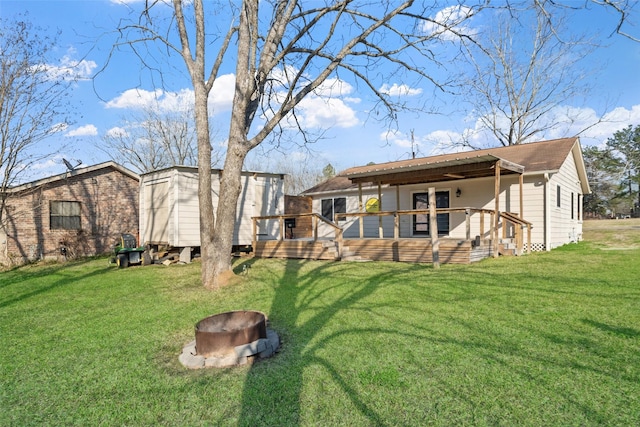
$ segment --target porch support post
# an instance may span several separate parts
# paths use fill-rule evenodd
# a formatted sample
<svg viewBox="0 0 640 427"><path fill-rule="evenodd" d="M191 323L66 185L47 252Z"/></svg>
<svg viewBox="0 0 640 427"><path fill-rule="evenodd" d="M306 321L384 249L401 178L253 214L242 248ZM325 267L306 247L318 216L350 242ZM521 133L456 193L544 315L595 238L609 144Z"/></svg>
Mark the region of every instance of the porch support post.
<svg viewBox="0 0 640 427"><path fill-rule="evenodd" d="M283 241L284 239L285 231L285 227L284 220L283 216L279 216L280 233L279 234L279 241Z"/></svg>
<svg viewBox="0 0 640 427"><path fill-rule="evenodd" d="M485 238L485 213L483 209L481 212L480 210L480 235L482 240L486 239Z"/></svg>
<svg viewBox="0 0 640 427"><path fill-rule="evenodd" d="M381 184L382 183L378 182L378 193L379 211L382 212L383 210L382 201ZM383 220L381 214L379 217L378 215L379 221L379 237L381 240L384 236L383 235Z"/></svg>
<svg viewBox="0 0 640 427"><path fill-rule="evenodd" d="M519 174L519 215L521 219L524 219L523 206L523 174Z"/></svg>
<svg viewBox="0 0 640 427"><path fill-rule="evenodd" d="M397 240L400 236L399 221L400 219L398 214L397 211L400 210L400 194L399 185L396 185L396 208L395 223L394 238Z"/></svg>
<svg viewBox="0 0 640 427"><path fill-rule="evenodd" d="M317 241L318 237L318 218L315 214L312 218L313 236L313 240L314 242Z"/></svg>
<svg viewBox="0 0 640 427"><path fill-rule="evenodd" d="M500 159L495 164L495 183L494 198L495 202L494 209L495 211L493 221L493 257L496 258L499 256L498 251L499 246L498 242L499 236L499 209L500 205L499 201L500 187Z"/></svg>
<svg viewBox="0 0 640 427"><path fill-rule="evenodd" d="M465 220L466 236L466 240L470 240L471 238L471 229L470 222L471 212L470 208L466 208L465 211Z"/></svg>
<svg viewBox="0 0 640 427"><path fill-rule="evenodd" d="M359 181L358 185L359 207L359 211L360 213L364 212L363 198L362 189L362 185ZM359 223L359 238L361 239L363 238L364 230L364 216L360 216L358 219Z"/></svg>
<svg viewBox="0 0 640 427"><path fill-rule="evenodd" d="M429 229L431 237L432 255L432 260L434 269L438 269L440 267L439 256L439 241L438 234L437 217L435 188L431 187L428 189L429 201L429 212L430 222Z"/></svg>

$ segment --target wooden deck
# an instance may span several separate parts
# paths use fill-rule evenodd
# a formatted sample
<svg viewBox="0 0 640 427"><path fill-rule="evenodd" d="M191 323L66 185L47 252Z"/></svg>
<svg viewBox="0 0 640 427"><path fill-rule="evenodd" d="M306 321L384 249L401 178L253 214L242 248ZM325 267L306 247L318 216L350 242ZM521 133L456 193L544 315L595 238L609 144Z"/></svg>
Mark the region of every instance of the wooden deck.
<svg viewBox="0 0 640 427"><path fill-rule="evenodd" d="M523 255L524 239L524 228L527 232L527 252L530 248L531 224L513 214L503 212L496 215L495 211L469 208L447 209L435 209L431 210L415 210L368 213L351 213L339 215L359 217L360 225L364 216L372 216L380 218L393 215L394 221L393 237L385 237L381 226L378 238L366 238L362 236L362 225L359 238L344 238L342 228L335 223L317 214L312 213L257 217L253 217L253 253L254 257L324 260L348 260L392 261L416 263L432 263L437 267L441 263L467 264L500 255ZM404 215L429 214L431 218L435 219L438 213L454 213L465 212L466 238L445 238L400 237L399 226L399 216ZM311 226L307 237L295 239L287 238L286 220L291 218L311 220ZM278 220L278 239L260 240L257 231L258 220ZM480 235L485 235L485 215L490 215L488 235L494 237L476 240L471 238L471 217L475 214L478 219ZM321 221L334 230L334 237L319 238L318 225ZM430 226L437 237L437 224L434 219ZM498 224L502 225L502 238L498 237ZM501 214L503 221L498 223L497 219ZM507 235L510 227L513 235Z"/></svg>
<svg viewBox="0 0 640 427"><path fill-rule="evenodd" d="M394 239L344 239L341 253L335 240L277 240L257 241L254 250L254 256L268 258L286 258L299 259L360 261L364 260L377 261L393 261L415 263L431 263L433 258L431 243L429 239L416 238ZM483 241L481 245L475 246L473 240L445 239L440 239L439 246L439 252L440 262L447 263L468 264L492 256L492 246L490 241Z"/></svg>

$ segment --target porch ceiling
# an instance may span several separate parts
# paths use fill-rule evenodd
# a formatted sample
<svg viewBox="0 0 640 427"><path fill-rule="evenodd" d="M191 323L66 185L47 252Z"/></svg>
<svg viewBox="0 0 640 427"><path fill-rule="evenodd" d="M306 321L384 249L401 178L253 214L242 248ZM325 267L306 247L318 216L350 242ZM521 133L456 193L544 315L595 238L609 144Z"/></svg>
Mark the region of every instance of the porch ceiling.
<svg viewBox="0 0 640 427"><path fill-rule="evenodd" d="M499 164L501 174L520 174L524 173L524 167L517 164L492 155L460 157L454 159L436 162L408 162L404 164L396 163L393 167L376 169L376 164L345 175L354 183L376 183L394 185L405 185L430 182L450 181L452 180L494 176L496 164Z"/></svg>

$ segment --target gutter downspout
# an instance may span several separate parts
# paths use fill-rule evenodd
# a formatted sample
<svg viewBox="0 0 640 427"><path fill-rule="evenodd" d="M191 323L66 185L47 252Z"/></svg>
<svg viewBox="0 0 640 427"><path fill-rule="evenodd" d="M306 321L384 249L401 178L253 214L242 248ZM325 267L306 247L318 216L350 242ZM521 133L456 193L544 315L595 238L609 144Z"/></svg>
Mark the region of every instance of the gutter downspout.
<svg viewBox="0 0 640 427"><path fill-rule="evenodd" d="M551 251L551 238L550 217L551 213L550 188L549 184L550 178L549 174L545 172L544 177L544 237L545 251Z"/></svg>

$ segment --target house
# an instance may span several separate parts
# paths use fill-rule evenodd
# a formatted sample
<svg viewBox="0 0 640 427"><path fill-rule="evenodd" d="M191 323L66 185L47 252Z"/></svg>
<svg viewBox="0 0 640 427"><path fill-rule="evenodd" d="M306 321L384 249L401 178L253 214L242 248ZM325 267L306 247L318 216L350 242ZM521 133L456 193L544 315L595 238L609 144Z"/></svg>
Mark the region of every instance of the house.
<svg viewBox="0 0 640 427"><path fill-rule="evenodd" d="M351 253L366 259L429 262L433 259L432 244L437 243L444 262L471 262L489 256L546 250L580 240L582 236L582 211L583 195L590 193L579 139L574 137L496 148L428 157L350 168L336 176L307 190L303 194L312 198L312 213L319 216L313 240L338 240L337 251L314 251L308 246L298 250L322 259L343 258L341 244ZM259 256L296 256L296 250L286 249L287 243L264 242L258 250ZM430 196L435 200L435 211L431 211ZM436 212L435 220L431 221L431 212ZM430 232L437 228L437 237Z"/></svg>
<svg viewBox="0 0 640 427"><path fill-rule="evenodd" d="M6 204L0 227L0 263L6 266L42 259L65 259L69 257L103 254L109 251L121 233L125 232L138 235L138 207L139 175L120 165L110 161L92 166L73 169L61 174L12 187L6 193Z"/></svg>
<svg viewBox="0 0 640 427"><path fill-rule="evenodd" d="M167 247L180 249L180 260L190 261L191 252L200 246L198 187L198 169L194 167L175 166L141 175L140 190L140 217L141 243L150 245L154 250ZM276 215L284 213L284 174L242 171L242 192L237 203L237 216L234 229L233 244L236 249L250 248L254 234L252 217ZM256 224L256 233L266 239L277 235L277 222L266 219ZM220 201L218 197L222 170L215 168L212 172L212 186L214 211Z"/></svg>

